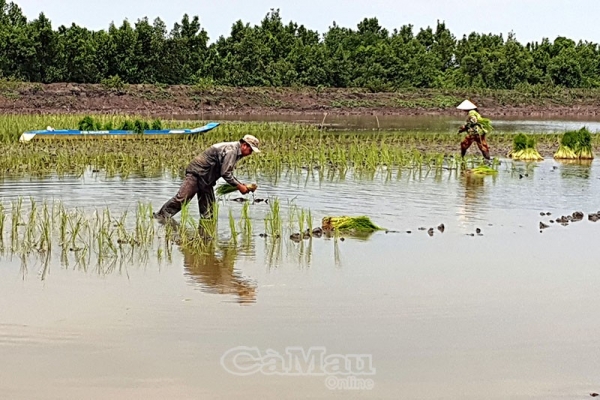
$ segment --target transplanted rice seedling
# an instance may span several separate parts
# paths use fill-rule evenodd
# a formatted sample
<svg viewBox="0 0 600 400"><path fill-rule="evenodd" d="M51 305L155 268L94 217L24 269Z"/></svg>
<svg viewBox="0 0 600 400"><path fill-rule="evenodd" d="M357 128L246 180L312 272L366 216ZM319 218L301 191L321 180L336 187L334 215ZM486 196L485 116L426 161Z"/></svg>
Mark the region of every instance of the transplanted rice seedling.
<svg viewBox="0 0 600 400"><path fill-rule="evenodd" d="M238 233L236 227L236 223L235 218L234 218L232 209L229 210L229 215L228 217L231 234L231 238L234 245L237 243L237 237Z"/></svg>
<svg viewBox="0 0 600 400"><path fill-rule="evenodd" d="M269 211L265 217L265 231L268 236L274 236L276 237L282 234L282 224L280 212L280 201L277 197L273 199L270 199L269 204L270 208Z"/></svg>
<svg viewBox="0 0 600 400"><path fill-rule="evenodd" d="M6 215L4 206L0 203L0 246L3 250L4 234L4 228L6 219Z"/></svg>

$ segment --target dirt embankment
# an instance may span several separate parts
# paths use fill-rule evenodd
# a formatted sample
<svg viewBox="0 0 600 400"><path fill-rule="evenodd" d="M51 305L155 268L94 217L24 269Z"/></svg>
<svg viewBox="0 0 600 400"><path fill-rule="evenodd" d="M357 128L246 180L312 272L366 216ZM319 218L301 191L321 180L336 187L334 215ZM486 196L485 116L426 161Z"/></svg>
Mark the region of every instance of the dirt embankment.
<svg viewBox="0 0 600 400"><path fill-rule="evenodd" d="M152 116L198 116L202 114L241 115L313 114L348 115L456 115L456 106L465 98L470 98L489 116L559 116L600 116L600 91L576 91L550 95L536 95L503 91L488 91L486 95L477 95L467 91L409 90L401 92L372 93L362 89L276 88L244 88L147 85L128 85L118 88L110 88L100 85L59 83L55 84L5 83L0 86L0 112L24 114L73 113L99 113L136 114Z"/></svg>

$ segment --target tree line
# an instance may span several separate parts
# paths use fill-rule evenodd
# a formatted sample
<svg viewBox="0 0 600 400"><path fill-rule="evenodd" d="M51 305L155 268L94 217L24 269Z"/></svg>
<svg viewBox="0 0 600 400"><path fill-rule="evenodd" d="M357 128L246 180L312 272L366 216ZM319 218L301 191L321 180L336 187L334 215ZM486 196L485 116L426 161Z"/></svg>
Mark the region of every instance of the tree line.
<svg viewBox="0 0 600 400"><path fill-rule="evenodd" d="M530 85L549 85L573 88L600 88L600 45L590 42L574 41L564 36L521 45L511 31L505 39L502 34L473 33L458 38L439 20L435 28L421 28L417 33L411 24L390 31L381 27L377 18L364 18L354 30L334 24L322 35L294 22L284 23L278 10L270 10L258 25L252 26L239 20L232 25L229 37L221 36L212 44L197 15L190 18L187 14L169 30L160 17L151 22L143 18L132 24L125 19L119 27L112 22L107 30L93 31L75 24L53 28L50 20L43 13L29 22L16 3L0 0L0 77L40 83L64 82L85 83L101 83L111 79L126 83L226 85L231 86L266 86L359 87L379 91L407 88L469 88L514 89Z"/></svg>

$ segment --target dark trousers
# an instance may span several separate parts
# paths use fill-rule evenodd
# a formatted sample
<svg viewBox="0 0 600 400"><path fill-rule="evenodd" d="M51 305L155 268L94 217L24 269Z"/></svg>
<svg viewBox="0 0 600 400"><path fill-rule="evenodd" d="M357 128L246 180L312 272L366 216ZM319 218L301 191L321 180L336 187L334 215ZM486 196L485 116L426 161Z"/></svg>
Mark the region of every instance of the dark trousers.
<svg viewBox="0 0 600 400"><path fill-rule="evenodd" d="M215 201L214 187L203 185L197 176L191 173L187 173L176 195L167 201L162 207L157 214L157 216L168 218L173 216L180 212L183 205L188 203L196 194L198 197L199 211L201 218L210 218L212 215L212 207Z"/></svg>
<svg viewBox="0 0 600 400"><path fill-rule="evenodd" d="M476 142L478 147L482 154L485 159L490 159L489 147L485 139L485 135L473 134L468 134L461 143L461 156L464 157L468 148L472 145L473 142Z"/></svg>

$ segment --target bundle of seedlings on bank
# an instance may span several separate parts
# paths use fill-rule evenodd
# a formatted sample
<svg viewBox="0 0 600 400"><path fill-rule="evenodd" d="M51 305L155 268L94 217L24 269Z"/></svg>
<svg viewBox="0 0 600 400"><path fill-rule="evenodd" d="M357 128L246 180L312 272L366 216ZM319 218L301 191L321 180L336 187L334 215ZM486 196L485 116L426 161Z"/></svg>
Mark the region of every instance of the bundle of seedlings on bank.
<svg viewBox="0 0 600 400"><path fill-rule="evenodd" d="M232 193L238 190L236 186L231 185L227 183L220 185L215 190L216 195L220 196L224 196L228 194ZM254 184L248 184L250 185L245 185L251 190L256 190L258 185Z"/></svg>
<svg viewBox="0 0 600 400"><path fill-rule="evenodd" d="M115 126L112 120L108 120L104 125L101 121L90 116L86 116L78 122L78 129L84 131L114 130L115 129L133 131L137 133L143 133L144 130L158 130L162 129L162 123L160 119L156 119L150 124L149 122L138 119L133 120L127 119L123 120L121 124Z"/></svg>
<svg viewBox="0 0 600 400"><path fill-rule="evenodd" d="M591 139L591 133L584 127L577 131L567 131L562 136L559 148L554 155L554 159L593 159L594 155L592 150Z"/></svg>
<svg viewBox="0 0 600 400"><path fill-rule="evenodd" d="M357 232L355 233L373 232L378 230L382 230L385 228L380 227L373 223L369 217L365 216L349 217L351 216L339 216L337 217L324 217L322 220L322 229L327 231L350 232L348 233Z"/></svg>
<svg viewBox="0 0 600 400"><path fill-rule="evenodd" d="M531 136L527 136L521 133L514 137L513 142L513 148L511 152L509 152L508 157L515 160L528 161L540 161L544 159L539 153L536 148L536 144L535 139Z"/></svg>

